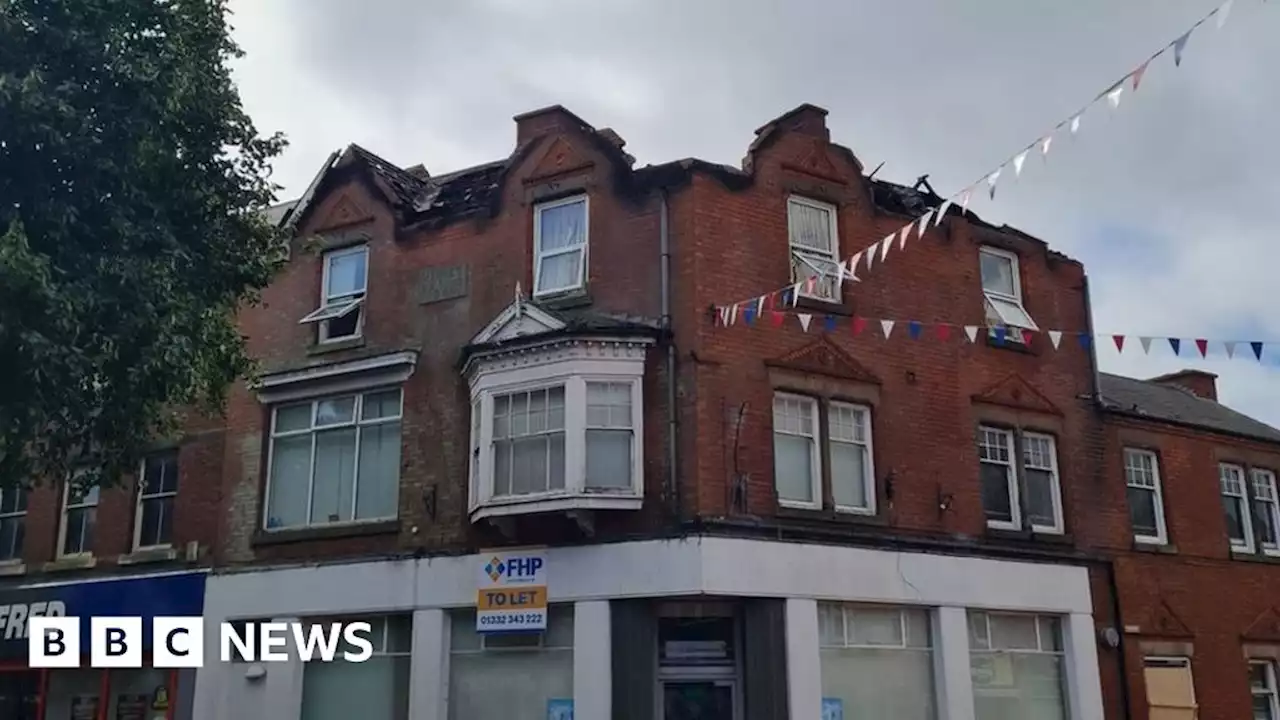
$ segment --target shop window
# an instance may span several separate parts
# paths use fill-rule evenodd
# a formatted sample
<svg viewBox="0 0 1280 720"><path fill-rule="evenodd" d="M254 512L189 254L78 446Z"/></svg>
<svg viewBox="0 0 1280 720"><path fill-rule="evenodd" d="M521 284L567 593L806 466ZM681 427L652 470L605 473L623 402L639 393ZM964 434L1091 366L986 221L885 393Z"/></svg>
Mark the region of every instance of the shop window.
<svg viewBox="0 0 1280 720"><path fill-rule="evenodd" d="M975 720L1067 720L1068 714L1061 621L1058 617L1029 614L993 613L970 611L968 617L970 636L971 671L975 706Z"/></svg>
<svg viewBox="0 0 1280 720"><path fill-rule="evenodd" d="M373 656L365 662L354 663L343 660L340 653L332 662L317 660L305 663L303 674L303 694L300 720L407 720L411 661L412 621L409 615L315 619L314 622L327 626L332 623L369 622L372 627Z"/></svg>
<svg viewBox="0 0 1280 720"><path fill-rule="evenodd" d="M548 626L546 632L485 635L476 633L476 616L473 609L451 612L449 720L545 720L552 700L571 700L573 696L573 607L569 605L552 605L548 611Z"/></svg>
<svg viewBox="0 0 1280 720"><path fill-rule="evenodd" d="M134 549L169 547L172 543L174 504L178 487L178 452L174 450L145 457L141 465L137 493L137 507L135 512Z"/></svg>
<svg viewBox="0 0 1280 720"><path fill-rule="evenodd" d="M397 518L401 443L401 391L397 389L334 397L277 407L273 413L265 524L268 530L321 526L336 523L384 520Z"/></svg>
<svg viewBox="0 0 1280 720"><path fill-rule="evenodd" d="M25 533L25 521L27 512L28 492L26 488L21 486L13 486L0 490L0 561L21 560Z"/></svg>
<svg viewBox="0 0 1280 720"><path fill-rule="evenodd" d="M67 557L92 554L97 508L100 496L100 487L96 485L90 488L72 487L78 484L73 480L64 484L62 517L59 528L58 557Z"/></svg>
<svg viewBox="0 0 1280 720"><path fill-rule="evenodd" d="M43 670L7 669L0 669L0 718L7 720L40 720L40 698L43 674Z"/></svg>
<svg viewBox="0 0 1280 720"><path fill-rule="evenodd" d="M109 703L106 716L109 720L162 720L169 717L168 711L171 700L171 671L163 669L140 668L111 670L109 678Z"/></svg>
<svg viewBox="0 0 1280 720"><path fill-rule="evenodd" d="M1186 658L1147 657L1144 661L1144 674L1149 720L1195 720L1198 716L1198 707L1195 696L1193 675L1190 660Z"/></svg>
<svg viewBox="0 0 1280 720"><path fill-rule="evenodd" d="M933 720L937 717L929 610L834 603L818 603L822 698L838 701L846 718L893 718L897 720Z"/></svg>
<svg viewBox="0 0 1280 720"><path fill-rule="evenodd" d="M140 668L106 670L102 669L77 668L50 670L43 698L44 720L96 720L103 717L112 720L164 720L170 717L171 707L176 690L176 672L168 669ZM36 720L36 715L18 715L14 720ZM26 700L26 705L40 704L36 688L37 697ZM15 717L0 712L0 719L9 720ZM4 687L4 673L0 672L0 687ZM5 700L0 698L0 710L5 707Z"/></svg>

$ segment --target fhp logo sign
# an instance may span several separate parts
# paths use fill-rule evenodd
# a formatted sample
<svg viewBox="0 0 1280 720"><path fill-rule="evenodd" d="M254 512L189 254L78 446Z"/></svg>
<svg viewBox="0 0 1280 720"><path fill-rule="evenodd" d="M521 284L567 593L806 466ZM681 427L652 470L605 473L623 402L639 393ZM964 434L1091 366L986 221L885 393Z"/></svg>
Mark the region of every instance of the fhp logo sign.
<svg viewBox="0 0 1280 720"><path fill-rule="evenodd" d="M546 629L547 589L545 552L540 550L522 550L505 552L488 552L480 554L477 601L477 631L482 633L542 631Z"/></svg>

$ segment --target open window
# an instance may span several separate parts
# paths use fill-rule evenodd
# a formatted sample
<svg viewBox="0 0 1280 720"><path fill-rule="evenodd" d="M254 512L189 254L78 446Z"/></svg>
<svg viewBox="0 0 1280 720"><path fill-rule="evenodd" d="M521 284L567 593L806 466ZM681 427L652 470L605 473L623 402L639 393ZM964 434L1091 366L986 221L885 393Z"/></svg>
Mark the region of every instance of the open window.
<svg viewBox="0 0 1280 720"><path fill-rule="evenodd" d="M321 343L352 339L360 337L363 325L363 303L366 295L368 275L368 250L367 245L328 252L324 255L320 306L300 320L300 324L318 323L318 338Z"/></svg>
<svg viewBox="0 0 1280 720"><path fill-rule="evenodd" d="M990 247L981 247L980 252L980 272L985 302L986 319L994 334L997 328L1016 331L1003 334L1009 342L1022 342L1021 330L1038 331L1038 327L1025 308L1022 293L1018 256L1012 252Z"/></svg>
<svg viewBox="0 0 1280 720"><path fill-rule="evenodd" d="M837 229L836 208L829 204L793 195L788 200L788 224L792 282L802 282L799 296L826 302L837 303L841 302L840 289L839 242ZM816 278L812 288L808 288L808 278Z"/></svg>

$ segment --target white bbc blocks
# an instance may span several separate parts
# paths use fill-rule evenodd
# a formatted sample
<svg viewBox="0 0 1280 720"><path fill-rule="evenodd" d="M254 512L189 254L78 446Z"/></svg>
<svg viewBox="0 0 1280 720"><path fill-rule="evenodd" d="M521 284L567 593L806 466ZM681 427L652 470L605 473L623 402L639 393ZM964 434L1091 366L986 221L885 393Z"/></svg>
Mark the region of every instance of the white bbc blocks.
<svg viewBox="0 0 1280 720"><path fill-rule="evenodd" d="M90 633L87 644L91 667L114 668L138 668L143 666L146 638L141 617L93 617L90 621ZM81 619L74 617L29 617L29 668L78 668L85 650L81 636ZM200 667L203 662L203 644L204 622L201 617L155 617L152 624L151 666L158 668Z"/></svg>

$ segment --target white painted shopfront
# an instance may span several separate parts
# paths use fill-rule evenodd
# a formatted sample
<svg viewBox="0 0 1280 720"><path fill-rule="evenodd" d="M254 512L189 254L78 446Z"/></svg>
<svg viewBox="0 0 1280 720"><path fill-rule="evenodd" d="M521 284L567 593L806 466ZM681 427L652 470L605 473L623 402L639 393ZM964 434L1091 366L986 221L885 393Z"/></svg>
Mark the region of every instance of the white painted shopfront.
<svg viewBox="0 0 1280 720"><path fill-rule="evenodd" d="M487 645L473 632L477 569L488 559L483 556L369 562L233 572L209 577L204 608L209 621L393 615L374 661L360 665L292 662L262 665L218 662L216 639L206 643L206 663L197 675L194 720L359 718L363 720L485 720L498 698L508 706L493 720L545 719L552 704L572 699L575 720L603 720L613 717L611 602L627 599L774 598L784 608L785 702L791 718L816 720L842 706L844 718L859 717L869 701L881 712L950 720L987 720L1014 717L1097 720L1103 713L1088 577L1081 567L719 537L690 538L547 549L546 554L552 625L534 644ZM708 679L730 685L733 669L697 668ZM744 718L740 688L728 717ZM675 683L667 669L657 671L657 682ZM888 680L868 689L864 684L878 673Z"/></svg>

